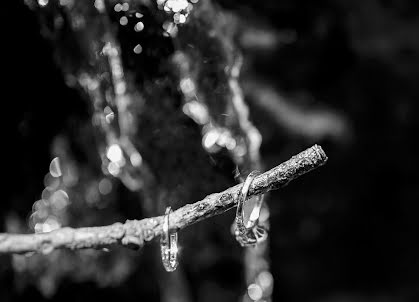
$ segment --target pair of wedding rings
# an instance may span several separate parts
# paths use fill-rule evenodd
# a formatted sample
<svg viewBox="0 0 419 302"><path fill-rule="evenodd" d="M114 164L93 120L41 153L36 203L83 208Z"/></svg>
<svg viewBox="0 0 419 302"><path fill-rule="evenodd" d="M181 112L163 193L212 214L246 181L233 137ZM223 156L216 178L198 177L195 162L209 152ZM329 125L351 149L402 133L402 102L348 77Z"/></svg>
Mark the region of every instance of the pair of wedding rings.
<svg viewBox="0 0 419 302"><path fill-rule="evenodd" d="M263 195L255 196L254 205L246 225L243 218L245 218L244 207L245 203L248 198L250 188L254 180L261 172L253 171L246 178L241 189L238 194L237 199L237 208L235 220L235 237L241 246L254 246L263 241L267 238L267 230L264 226L260 225L259 220L263 203ZM172 211L171 207L167 207L165 213L163 225L163 231L160 242L161 248L161 256L163 265L166 271L171 272L177 269L178 263L178 236L176 230L170 229L169 220L169 216Z"/></svg>

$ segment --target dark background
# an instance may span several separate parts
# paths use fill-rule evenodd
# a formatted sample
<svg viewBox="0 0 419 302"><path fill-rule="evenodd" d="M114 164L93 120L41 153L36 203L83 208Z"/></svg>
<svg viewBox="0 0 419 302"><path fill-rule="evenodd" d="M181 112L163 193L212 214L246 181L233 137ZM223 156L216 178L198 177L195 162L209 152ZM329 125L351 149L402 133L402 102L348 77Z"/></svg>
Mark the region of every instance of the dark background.
<svg viewBox="0 0 419 302"><path fill-rule="evenodd" d="M300 0L236 1L218 0L223 9L246 19L248 28L252 25L277 37L291 35L290 41L279 42L279 46L264 48L256 38L243 47L245 56L249 61L243 76L244 89L247 93L252 119L264 136L261 153L266 167L272 167L314 143L321 144L329 157L327 165L297 180L284 189L271 194L269 200L271 208L271 248L272 272L275 279L274 301L417 301L419 294L418 178L415 171L419 165L416 140L418 127L417 102L419 94L419 5L417 1L374 1L306 1ZM5 24L1 30L2 57L3 121L2 150L3 194L0 206L0 231L5 231L6 216L12 213L24 221L43 188L43 179L51 158L51 142L60 133L71 133L73 117L86 121L89 115L84 101L76 91L67 87L53 57L53 47L41 35L37 16L19 1L10 1L2 7ZM131 276L127 282L115 287L103 288L90 281L81 282L65 281L50 299L58 301L81 299L103 299L146 300L148 294L138 289L138 280ZM308 132L281 125L281 119L268 114L257 98L264 88L251 89L254 82L263 83L283 95L286 103L302 115L310 128L310 119L324 118L326 126L317 132ZM10 256L0 256L0 301L42 301L43 297L34 285L17 288ZM123 216L129 217L129 209L122 209ZM331 123L325 111L334 113Z"/></svg>

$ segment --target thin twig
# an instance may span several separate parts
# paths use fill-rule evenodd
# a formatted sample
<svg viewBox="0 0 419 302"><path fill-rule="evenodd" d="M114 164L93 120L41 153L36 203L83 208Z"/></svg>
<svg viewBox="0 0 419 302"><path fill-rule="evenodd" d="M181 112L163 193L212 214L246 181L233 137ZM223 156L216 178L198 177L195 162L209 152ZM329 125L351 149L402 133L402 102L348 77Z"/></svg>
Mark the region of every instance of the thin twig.
<svg viewBox="0 0 419 302"><path fill-rule="evenodd" d="M17 253L40 252L46 254L56 249L64 249L105 248L116 244L142 247L146 241L150 241L161 234L162 230L163 216L139 220L128 220L124 223L117 223L107 226L80 228L76 229L68 227L61 228L48 233L28 234L0 234L0 253ZM256 177L249 191L249 198L284 186L294 179L324 164L327 160L327 156L320 146L314 145L274 168ZM234 207L237 194L241 187L241 183L222 192L209 195L202 200L192 204L187 204L170 214L170 229L181 229L205 219L222 213Z"/></svg>

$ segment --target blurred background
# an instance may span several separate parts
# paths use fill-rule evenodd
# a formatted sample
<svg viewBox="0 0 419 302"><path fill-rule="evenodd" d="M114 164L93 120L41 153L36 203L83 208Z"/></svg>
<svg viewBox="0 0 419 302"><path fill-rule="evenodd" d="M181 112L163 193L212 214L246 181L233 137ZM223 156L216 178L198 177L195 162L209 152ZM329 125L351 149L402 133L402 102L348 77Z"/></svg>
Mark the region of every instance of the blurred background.
<svg viewBox="0 0 419 302"><path fill-rule="evenodd" d="M225 0L133 0L127 1L29 0L2 3L3 101L3 197L0 206L0 232L20 233L47 232L63 226L79 227L104 225L163 214L167 205L177 208L233 185L253 169L270 169L317 142L330 158L327 164L266 196L265 221L270 227L270 241L257 252L241 249L231 234L234 210L180 231L180 267L173 275L163 271L157 240L139 251L116 247L108 251L55 251L46 255L0 255L0 301L64 301L103 299L130 301L322 301L326 302L411 301L419 300L419 262L418 147L414 140L418 131L419 63L419 2L411 0L318 1L292 0L239 1Z"/></svg>

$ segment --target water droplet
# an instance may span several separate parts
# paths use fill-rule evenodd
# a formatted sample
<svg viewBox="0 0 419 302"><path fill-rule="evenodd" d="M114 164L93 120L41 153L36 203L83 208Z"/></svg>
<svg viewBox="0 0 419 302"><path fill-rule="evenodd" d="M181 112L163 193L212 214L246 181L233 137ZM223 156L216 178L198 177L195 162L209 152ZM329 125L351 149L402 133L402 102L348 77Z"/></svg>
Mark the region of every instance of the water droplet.
<svg viewBox="0 0 419 302"><path fill-rule="evenodd" d="M94 3L95 8L100 12L104 12L105 8L105 5L103 0L95 0Z"/></svg>
<svg viewBox="0 0 419 302"><path fill-rule="evenodd" d="M98 187L99 191L102 195L106 195L110 193L112 190L112 184L110 180L106 178L104 178L99 182Z"/></svg>
<svg viewBox="0 0 419 302"><path fill-rule="evenodd" d="M120 18L119 23L123 26L127 25L128 23L128 18L125 16L124 16Z"/></svg>
<svg viewBox="0 0 419 302"><path fill-rule="evenodd" d="M217 140L217 144L220 146L225 146L228 141L230 140L231 136L230 132L227 130L225 130L221 132Z"/></svg>
<svg viewBox="0 0 419 302"><path fill-rule="evenodd" d="M271 273L267 271L263 271L259 274L258 278L258 282L263 289L265 290L270 288L273 284L273 277Z"/></svg>
<svg viewBox="0 0 419 302"><path fill-rule="evenodd" d="M139 22L135 25L134 30L137 32L139 32L143 30L144 29L144 25L143 22Z"/></svg>
<svg viewBox="0 0 419 302"><path fill-rule="evenodd" d="M49 209L49 205L48 207L45 207L41 208L35 212L33 217L39 220L40 221L42 221L47 218L50 213Z"/></svg>
<svg viewBox="0 0 419 302"><path fill-rule="evenodd" d="M115 162L119 162L123 160L123 154L121 149L119 145L118 144L114 144L110 146L107 151L107 157L110 161Z"/></svg>
<svg viewBox="0 0 419 302"><path fill-rule="evenodd" d="M43 7L49 4L47 3L50 1L46 0L38 0L38 4L42 7Z"/></svg>
<svg viewBox="0 0 419 302"><path fill-rule="evenodd" d="M47 173L44 178L44 186L49 190L54 190L58 187L60 183L60 179L51 175L51 173Z"/></svg>
<svg viewBox="0 0 419 302"><path fill-rule="evenodd" d="M62 174L61 168L60 161L58 157L55 157L51 162L49 167L50 173L53 177L60 177Z"/></svg>
<svg viewBox="0 0 419 302"><path fill-rule="evenodd" d="M181 14L180 13L179 19L179 23L183 24L184 23L186 22L186 18L185 15Z"/></svg>
<svg viewBox="0 0 419 302"><path fill-rule="evenodd" d="M180 82L180 87L183 93L189 95L194 93L195 91L195 86L193 82L190 78L183 78Z"/></svg>
<svg viewBox="0 0 419 302"><path fill-rule="evenodd" d="M120 12L122 9L122 5L119 3L117 3L114 7L115 12Z"/></svg>
<svg viewBox="0 0 419 302"><path fill-rule="evenodd" d="M67 193L63 190L59 190L55 192L50 198L51 205L57 210L61 210L65 208L69 203L69 198Z"/></svg>
<svg viewBox="0 0 419 302"><path fill-rule="evenodd" d="M54 193L52 192L56 189L51 189L48 187L44 189L41 194L41 198L44 200L48 200L51 196Z"/></svg>
<svg viewBox="0 0 419 302"><path fill-rule="evenodd" d="M214 151L219 148L214 148L216 147L216 143L220 135L219 131L217 129L213 129L209 131L203 136L202 143L204 148L209 151Z"/></svg>
<svg viewBox="0 0 419 302"><path fill-rule="evenodd" d="M42 199L41 199L37 201L33 204L32 209L32 211L36 212L37 211L48 206L48 204L46 200Z"/></svg>
<svg viewBox="0 0 419 302"><path fill-rule="evenodd" d="M227 149L231 151L231 150L235 150L233 149L235 148L237 144L236 145L236 141L235 139L230 137L229 141L228 139L225 145Z"/></svg>
<svg viewBox="0 0 419 302"><path fill-rule="evenodd" d="M121 81L117 83L115 88L116 94L120 95L125 93L126 91L126 86L125 82Z"/></svg>
<svg viewBox="0 0 419 302"><path fill-rule="evenodd" d="M237 157L242 157L247 153L246 146L242 144L237 144L234 150L236 152L234 152Z"/></svg>
<svg viewBox="0 0 419 302"><path fill-rule="evenodd" d="M126 2L122 4L122 11L126 11L125 12L129 10L129 3L126 3Z"/></svg>
<svg viewBox="0 0 419 302"><path fill-rule="evenodd" d="M142 52L142 46L139 44L137 44L134 48L134 50L133 48L134 53L139 54Z"/></svg>
<svg viewBox="0 0 419 302"><path fill-rule="evenodd" d="M207 108L203 105L195 101L191 101L183 105L182 109L184 113L194 120L197 123L201 125L207 124L209 121L209 116Z"/></svg>
<svg viewBox="0 0 419 302"><path fill-rule="evenodd" d="M260 300L263 296L263 292L260 286L256 284L250 284L248 287L248 294L251 299L255 301Z"/></svg>
<svg viewBox="0 0 419 302"><path fill-rule="evenodd" d="M179 11L184 10L188 7L188 3L189 4L187 0L168 0L165 4L165 8L167 7L168 9L176 13L177 12L181 12Z"/></svg>
<svg viewBox="0 0 419 302"><path fill-rule="evenodd" d="M140 154L141 153L135 152L131 154L130 159L131 164L135 167L139 167L142 163L142 158Z"/></svg>
<svg viewBox="0 0 419 302"><path fill-rule="evenodd" d="M109 173L114 176L117 176L119 174L120 170L120 168L118 164L114 162L110 162L107 169L108 169Z"/></svg>

